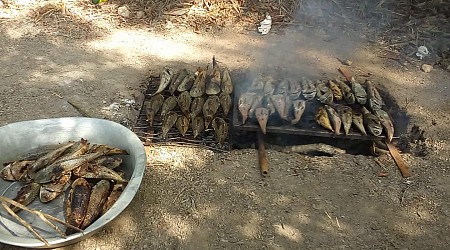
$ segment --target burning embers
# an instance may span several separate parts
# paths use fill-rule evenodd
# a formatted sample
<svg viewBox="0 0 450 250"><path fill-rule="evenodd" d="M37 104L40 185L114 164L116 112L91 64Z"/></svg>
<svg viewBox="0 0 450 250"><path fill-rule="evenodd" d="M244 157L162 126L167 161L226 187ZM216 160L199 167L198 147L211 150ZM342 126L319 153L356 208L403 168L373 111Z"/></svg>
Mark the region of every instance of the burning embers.
<svg viewBox="0 0 450 250"><path fill-rule="evenodd" d="M169 131L175 126L182 138L192 134L194 139L203 134L204 135L209 128L213 128L216 140L219 144L223 144L228 136L228 124L225 120L227 118L232 106L232 100L231 95L233 91L233 86L230 75L227 69L220 69L213 57L213 63L205 68L198 68L195 73L183 68L177 71L169 68L166 68L161 72L157 90L152 93L150 99L145 102L145 113L149 126L155 128L161 126L160 135L161 139L167 139L170 135Z"/></svg>
<svg viewBox="0 0 450 250"><path fill-rule="evenodd" d="M260 75L254 78L247 90L241 90L238 100L238 108L240 115L240 123L245 126L257 122L262 132L266 133L268 125L290 129L308 129L323 132L324 128L336 136L348 136L359 132L360 137L370 134L376 137L381 137L384 130L387 139L391 142L394 132L393 122L387 112L382 109L385 104L378 91L367 79L364 84L360 84L353 78L349 81L342 81L338 79L322 81L318 80L314 81L304 78L300 80L289 78L278 81L269 76L264 77Z"/></svg>

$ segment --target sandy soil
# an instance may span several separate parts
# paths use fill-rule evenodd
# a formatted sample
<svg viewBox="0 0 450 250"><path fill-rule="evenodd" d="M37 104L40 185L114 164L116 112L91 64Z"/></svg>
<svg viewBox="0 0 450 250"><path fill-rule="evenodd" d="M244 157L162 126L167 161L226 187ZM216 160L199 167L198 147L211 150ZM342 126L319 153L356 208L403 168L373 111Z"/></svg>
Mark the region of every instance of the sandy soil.
<svg viewBox="0 0 450 250"><path fill-rule="evenodd" d="M145 88L143 82L147 76L167 65L173 66L188 65L192 67L207 63L213 55L230 69L265 69L278 70L295 75L322 78L340 76L336 69L342 65L337 58L353 60L351 70L354 75L384 86L411 117L409 128L415 123L426 131L428 154L422 157L411 153L402 154L412 171L412 178L402 178L392 159L387 156L376 157L346 154L331 157L302 155L269 150L270 176L265 178L260 177L255 149L234 150L226 153L215 153L209 150L196 148L156 146L149 149L147 169L140 189L134 200L120 216L91 238L62 249L266 249L444 249L450 247L450 124L449 73L438 68L427 74L419 70L420 62L413 60L399 62L380 57L380 47L372 43L374 34L352 26L343 30L317 29L298 26L272 32L263 37L252 31L223 30L219 33L196 34L192 31L172 26L163 31L156 32L151 29L113 28L108 32L84 39L74 39L50 31L52 27L44 27L13 18L0 20L0 125L26 120L80 115L66 100L72 101L95 117L110 119L131 127L134 117L133 106L125 104ZM119 103L118 110L109 108L112 103ZM380 171L387 172L387 177L378 177ZM1 245L0 249L11 249L11 246Z"/></svg>

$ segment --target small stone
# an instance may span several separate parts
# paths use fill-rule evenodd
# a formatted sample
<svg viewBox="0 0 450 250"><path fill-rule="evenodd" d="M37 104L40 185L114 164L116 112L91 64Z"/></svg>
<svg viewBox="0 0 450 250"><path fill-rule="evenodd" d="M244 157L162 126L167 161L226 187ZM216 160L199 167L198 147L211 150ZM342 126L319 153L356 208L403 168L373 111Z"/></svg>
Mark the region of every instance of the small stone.
<svg viewBox="0 0 450 250"><path fill-rule="evenodd" d="M434 68L432 67L434 66L426 64L422 64L421 68L423 72L424 71L426 73L432 72L430 71Z"/></svg>
<svg viewBox="0 0 450 250"><path fill-rule="evenodd" d="M342 63L347 66L350 66L354 63L350 60L346 60Z"/></svg>
<svg viewBox="0 0 450 250"><path fill-rule="evenodd" d="M123 17L125 18L129 18L131 15L131 11L127 8L129 7L124 6L122 6L118 8L118 14Z"/></svg>
<svg viewBox="0 0 450 250"><path fill-rule="evenodd" d="M137 11L135 15L135 17L139 19L144 17L145 16L145 12L143 11Z"/></svg>

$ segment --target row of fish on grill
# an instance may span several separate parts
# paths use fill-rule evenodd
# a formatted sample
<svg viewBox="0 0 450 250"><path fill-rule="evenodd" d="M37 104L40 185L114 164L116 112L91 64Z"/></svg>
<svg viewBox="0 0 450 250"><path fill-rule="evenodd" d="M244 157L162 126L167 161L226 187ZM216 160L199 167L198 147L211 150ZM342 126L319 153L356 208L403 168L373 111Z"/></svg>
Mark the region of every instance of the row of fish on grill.
<svg viewBox="0 0 450 250"><path fill-rule="evenodd" d="M124 178L122 172L114 170L122 166L122 159L119 155L128 155L127 151L106 145L100 144L92 144L82 138L80 141L72 141L59 145L52 149L43 149L36 153L30 154L12 162L5 163L0 173L1 178L8 181L16 181L24 185L13 199L21 204L26 206L32 202L38 197L42 203L48 203L67 192L64 202L64 213L66 222L80 229L84 229L109 210L121 194L127 182ZM21 208L11 205L11 209L15 212L19 212ZM66 234L74 233L73 229L67 228Z"/></svg>
<svg viewBox="0 0 450 250"><path fill-rule="evenodd" d="M263 133L266 133L267 122L270 116L277 114L283 120L288 121L292 126L299 123L305 111L312 102L318 101L321 105L315 112L316 123L338 135L341 134L342 127L346 136L349 134L352 125L365 136L368 132L376 136L380 136L384 128L389 141L393 139L394 129L392 121L387 112L382 109L384 103L378 91L369 80L365 81L365 88L353 78L347 83L338 79L323 81L318 80L314 82L305 78L298 80L287 78L277 83L272 77L259 75L252 82L247 91L241 94L239 98L238 108L244 125L248 118L257 119Z"/></svg>
<svg viewBox="0 0 450 250"><path fill-rule="evenodd" d="M229 72L227 69L220 70L213 57L213 65L211 71L209 66L204 69L198 68L195 73L191 73L186 69L180 69L176 74L171 68L165 68L160 75L160 81L158 89L146 103L146 115L149 125L152 126L155 117L159 111L162 119L162 138L166 140L169 130L175 125L181 135L185 136L190 126L193 132L193 137L196 138L203 131L209 128L210 125L214 129L218 143L223 143L228 135L228 125L226 121L217 115L220 106L224 116L227 117L232 106L232 100L231 95L233 91L233 86ZM171 95L165 98L161 93L168 87ZM179 115L173 110L178 106L182 114Z"/></svg>

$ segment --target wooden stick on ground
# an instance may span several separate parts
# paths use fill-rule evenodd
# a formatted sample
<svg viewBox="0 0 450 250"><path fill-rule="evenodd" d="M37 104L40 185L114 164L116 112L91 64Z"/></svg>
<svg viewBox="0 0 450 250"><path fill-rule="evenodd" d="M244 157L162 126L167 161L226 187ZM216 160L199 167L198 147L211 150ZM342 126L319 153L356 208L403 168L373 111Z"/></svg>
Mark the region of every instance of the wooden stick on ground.
<svg viewBox="0 0 450 250"><path fill-rule="evenodd" d="M405 178L410 176L410 171L408 167L402 158L397 149L393 144L388 142L386 144L389 150L401 173L404 178L405 176Z"/></svg>
<svg viewBox="0 0 450 250"><path fill-rule="evenodd" d="M340 67L339 70L344 77L345 77L347 81L351 81L352 76L351 75L349 71L346 67Z"/></svg>
<svg viewBox="0 0 450 250"><path fill-rule="evenodd" d="M269 166L267 157L267 153L265 149L263 137L264 136L261 131L256 132L258 133L257 138L258 136L258 158L261 171L261 173L265 178L268 174L269 170Z"/></svg>

